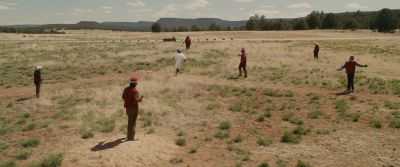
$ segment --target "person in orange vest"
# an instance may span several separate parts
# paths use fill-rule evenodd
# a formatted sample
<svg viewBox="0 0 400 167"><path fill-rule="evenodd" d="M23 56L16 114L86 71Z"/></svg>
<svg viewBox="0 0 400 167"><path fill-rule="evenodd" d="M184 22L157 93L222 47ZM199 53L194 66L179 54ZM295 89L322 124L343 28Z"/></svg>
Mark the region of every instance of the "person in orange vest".
<svg viewBox="0 0 400 167"><path fill-rule="evenodd" d="M188 35L185 40L186 48L188 51L191 47L191 39Z"/></svg>
<svg viewBox="0 0 400 167"><path fill-rule="evenodd" d="M36 66L34 72L34 78L33 78L35 86L36 92L36 97L39 98L40 98L41 85L43 80L41 73L42 66Z"/></svg>
<svg viewBox="0 0 400 167"><path fill-rule="evenodd" d="M238 55L242 58L240 58L239 71L239 77L243 76L242 75L242 69L244 73L244 77L247 78L247 57L246 52L244 48L241 49L241 54Z"/></svg>
<svg viewBox="0 0 400 167"><path fill-rule="evenodd" d="M124 106L126 110L126 113L128 117L127 137L127 141L134 141L135 139L135 130L137 118L139 110L139 102L143 101L143 96L140 96L138 91L136 87L138 83L138 78L133 76L130 80L130 82L129 86L124 89L122 97L124 101Z"/></svg>
<svg viewBox="0 0 400 167"><path fill-rule="evenodd" d="M342 67L337 70L340 71L344 69L346 70L347 78L347 92L352 93L350 92L354 92L354 81L356 69L356 67L368 67L368 65L362 65L355 61L355 57L354 56L350 56L349 61L346 62Z"/></svg>

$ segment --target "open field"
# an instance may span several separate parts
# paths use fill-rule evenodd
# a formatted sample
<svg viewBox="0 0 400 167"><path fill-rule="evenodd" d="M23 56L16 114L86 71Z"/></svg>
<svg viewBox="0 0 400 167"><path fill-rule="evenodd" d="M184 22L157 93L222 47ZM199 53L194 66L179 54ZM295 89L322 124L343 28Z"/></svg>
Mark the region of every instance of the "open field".
<svg viewBox="0 0 400 167"><path fill-rule="evenodd" d="M225 32L173 33L152 34L103 31L70 31L62 35L44 35L0 34L0 167L44 167L49 164L61 164L66 167L190 166L195 167L211 166L220 167L260 166L285 167L400 167L400 34L381 34L363 31ZM121 143L119 139L124 137L127 123L121 95L129 77L134 71L142 77L138 88L145 97L141 107L137 129L138 141ZM345 89L345 73L336 71L352 54L360 63L370 65L357 71L356 93L344 96L335 95ZM175 49L184 47L182 43L163 43L160 39L174 36L181 40L187 35L191 35L194 41L193 48L185 53L188 58L183 74L178 77L174 76L174 64ZM43 65L44 84L42 98L35 100L32 79L34 65ZM248 52L248 79L236 78L239 52L243 46ZM320 60L314 62L312 54L314 40L321 45Z"/></svg>

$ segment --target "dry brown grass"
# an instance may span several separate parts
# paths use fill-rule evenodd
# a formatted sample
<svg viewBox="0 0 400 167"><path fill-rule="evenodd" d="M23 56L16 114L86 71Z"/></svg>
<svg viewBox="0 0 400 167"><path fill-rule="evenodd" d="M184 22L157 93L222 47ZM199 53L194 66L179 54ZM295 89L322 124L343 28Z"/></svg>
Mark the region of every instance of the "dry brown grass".
<svg viewBox="0 0 400 167"><path fill-rule="evenodd" d="M4 76L0 80L0 142L7 145L0 153L0 161L15 161L20 166L27 166L51 154L63 153L63 166L234 166L238 164L245 166L256 166L266 161L272 166L280 164L295 166L300 160L319 167L344 166L399 166L400 133L393 125L399 119L395 108L389 107L387 101L397 102L400 90L393 84L400 74L399 65L400 38L398 34L389 35L360 31L353 32L331 31L258 32L208 32L190 33L194 40L193 49L185 53L189 59L182 75L175 77L173 59L175 49L184 47L181 43L161 43L160 38L175 36L182 40L188 33L163 33L159 34L98 31L72 31L64 35L28 35L25 39L20 35L0 34L0 73ZM139 141L119 144L112 148L98 151L90 150L101 142L111 142L125 136L126 119L121 98L122 89L127 85L127 79L134 71L142 77L138 88L145 97L141 107L137 130ZM359 70L355 95L336 96L343 88L344 73L336 71L350 55L355 55L360 62L368 64L369 68ZM43 65L45 82L42 99L32 99L33 92L30 83L32 67L37 64ZM243 47L248 50L249 78L236 80L239 50ZM14 159L25 150L18 145L19 141L33 138L40 140L40 145L31 149L31 156L26 160ZM280 142L285 131L301 137L298 143ZM315 62L312 57L313 40L321 44L321 59ZM338 111L337 106L344 106L337 101L346 101L348 109ZM93 134L91 138L82 139L82 129ZM182 148L175 143L179 137L186 141ZM378 119L382 126L378 129L370 126ZM230 128L221 128L221 122L229 122ZM31 124L35 126L24 130Z"/></svg>

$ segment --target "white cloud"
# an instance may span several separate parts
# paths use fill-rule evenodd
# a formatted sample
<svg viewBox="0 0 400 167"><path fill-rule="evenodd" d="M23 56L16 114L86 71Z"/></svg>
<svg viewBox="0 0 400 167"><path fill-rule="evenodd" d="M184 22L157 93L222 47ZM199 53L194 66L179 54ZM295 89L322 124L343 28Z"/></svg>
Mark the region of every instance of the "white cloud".
<svg viewBox="0 0 400 167"><path fill-rule="evenodd" d="M242 3L247 3L255 1L253 0L234 0L235 2Z"/></svg>
<svg viewBox="0 0 400 167"><path fill-rule="evenodd" d="M345 8L353 10L355 10L368 9L369 7L368 6L364 6L358 3L350 3L346 5Z"/></svg>
<svg viewBox="0 0 400 167"><path fill-rule="evenodd" d="M308 9L312 8L312 5L306 2L302 2L304 3L298 3L289 5L288 8L293 9L298 9L303 8L304 9Z"/></svg>
<svg viewBox="0 0 400 167"><path fill-rule="evenodd" d="M75 8L74 10L73 8L72 15L85 15L92 14L94 11L91 9L87 9Z"/></svg>
<svg viewBox="0 0 400 167"><path fill-rule="evenodd" d="M161 9L155 13L153 14L153 18L157 19L163 17L176 17L177 15L177 8L175 4L170 4L166 6L165 6Z"/></svg>
<svg viewBox="0 0 400 167"><path fill-rule="evenodd" d="M4 5L0 5L0 10L6 10L11 9L9 7Z"/></svg>
<svg viewBox="0 0 400 167"><path fill-rule="evenodd" d="M113 8L110 6L102 6L101 8L105 10L111 10Z"/></svg>
<svg viewBox="0 0 400 167"><path fill-rule="evenodd" d="M144 7L145 5L145 3L143 1L139 0L133 0L135 1L131 1L127 2L127 5L133 7Z"/></svg>
<svg viewBox="0 0 400 167"><path fill-rule="evenodd" d="M209 4L210 3L206 0L192 0L184 6L185 9L190 10L195 10L201 8L207 7Z"/></svg>

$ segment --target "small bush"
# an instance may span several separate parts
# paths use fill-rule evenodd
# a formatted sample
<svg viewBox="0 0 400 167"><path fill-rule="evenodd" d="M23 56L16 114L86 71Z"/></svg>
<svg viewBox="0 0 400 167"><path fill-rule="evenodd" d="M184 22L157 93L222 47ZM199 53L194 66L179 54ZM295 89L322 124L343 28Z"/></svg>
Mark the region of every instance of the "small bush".
<svg viewBox="0 0 400 167"><path fill-rule="evenodd" d="M99 132L108 133L113 132L113 131L115 127L115 119L109 118L102 118L96 121L96 128Z"/></svg>
<svg viewBox="0 0 400 167"><path fill-rule="evenodd" d="M305 135L309 133L311 131L309 129L305 129L303 126L299 126L293 130L293 134L300 135Z"/></svg>
<svg viewBox="0 0 400 167"><path fill-rule="evenodd" d="M300 160L297 162L297 163L296 167L311 167L311 165L307 163Z"/></svg>
<svg viewBox="0 0 400 167"><path fill-rule="evenodd" d="M219 125L219 129L223 130L227 130L231 128L231 123L228 121L223 121L225 122L221 122Z"/></svg>
<svg viewBox="0 0 400 167"><path fill-rule="evenodd" d="M175 142L176 145L181 146L185 146L186 144L186 139L182 138L178 138Z"/></svg>
<svg viewBox="0 0 400 167"><path fill-rule="evenodd" d="M337 112L343 113L349 110L350 108L349 104L344 100L337 100L335 106L337 107L335 107Z"/></svg>
<svg viewBox="0 0 400 167"><path fill-rule="evenodd" d="M24 140L20 142L20 145L25 148L37 147L40 143L40 140L36 139L26 139L28 140Z"/></svg>
<svg viewBox="0 0 400 167"><path fill-rule="evenodd" d="M400 128L400 112L393 112L392 115L393 117L389 125L391 128L398 128L396 129Z"/></svg>
<svg viewBox="0 0 400 167"><path fill-rule="evenodd" d="M32 123L29 124L22 129L22 131L25 131L23 132L34 130L36 126L36 124Z"/></svg>
<svg viewBox="0 0 400 167"><path fill-rule="evenodd" d="M3 161L5 162L0 162L0 167L16 167L16 163L13 161Z"/></svg>
<svg viewBox="0 0 400 167"><path fill-rule="evenodd" d="M265 119L264 115L259 115L256 120L258 122L264 122L265 120Z"/></svg>
<svg viewBox="0 0 400 167"><path fill-rule="evenodd" d="M283 133L285 134L281 137L281 142L286 143L298 144L301 140L301 135L297 135L287 131Z"/></svg>
<svg viewBox="0 0 400 167"><path fill-rule="evenodd" d="M240 143L244 140L243 139L241 135L237 135L233 140L234 143Z"/></svg>
<svg viewBox="0 0 400 167"><path fill-rule="evenodd" d="M2 152L8 148L8 144L2 141L0 141L0 154Z"/></svg>
<svg viewBox="0 0 400 167"><path fill-rule="evenodd" d="M94 135L90 130L86 129L82 129L81 128L80 133L82 139L87 139L95 137L94 136Z"/></svg>
<svg viewBox="0 0 400 167"><path fill-rule="evenodd" d="M382 126L381 121L377 119L374 119L370 121L371 128L372 127L378 129L382 128Z"/></svg>
<svg viewBox="0 0 400 167"><path fill-rule="evenodd" d="M260 164L256 167L269 167L269 164L266 162L264 162Z"/></svg>
<svg viewBox="0 0 400 167"><path fill-rule="evenodd" d="M220 139L224 139L229 138L230 134L229 135L229 131L223 130L221 130L214 134L214 137Z"/></svg>
<svg viewBox="0 0 400 167"><path fill-rule="evenodd" d="M400 108L400 102L395 102L385 101L384 106L389 109L394 110L399 110Z"/></svg>
<svg viewBox="0 0 400 167"><path fill-rule="evenodd" d="M313 119L317 119L321 117L323 115L321 111L319 110L315 110L309 113L308 114L308 118Z"/></svg>
<svg viewBox="0 0 400 167"><path fill-rule="evenodd" d="M189 154L193 154L197 152L197 148L192 148L189 150Z"/></svg>
<svg viewBox="0 0 400 167"><path fill-rule="evenodd" d="M19 151L15 157L17 160L26 160L31 156L32 152L31 150L21 150L23 151Z"/></svg>
<svg viewBox="0 0 400 167"><path fill-rule="evenodd" d="M185 136L185 132L183 131L179 131L177 134L177 136L182 137L180 136Z"/></svg>
<svg viewBox="0 0 400 167"><path fill-rule="evenodd" d="M40 161L30 166L32 167L61 167L62 162L64 158L63 155L64 154L52 154L48 155L48 156L44 158Z"/></svg>
<svg viewBox="0 0 400 167"><path fill-rule="evenodd" d="M272 140L267 138L259 137L257 140L257 144L260 146L268 146L272 144Z"/></svg>

